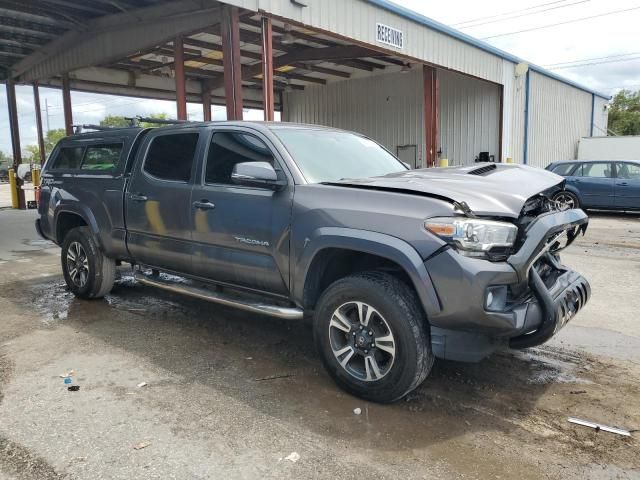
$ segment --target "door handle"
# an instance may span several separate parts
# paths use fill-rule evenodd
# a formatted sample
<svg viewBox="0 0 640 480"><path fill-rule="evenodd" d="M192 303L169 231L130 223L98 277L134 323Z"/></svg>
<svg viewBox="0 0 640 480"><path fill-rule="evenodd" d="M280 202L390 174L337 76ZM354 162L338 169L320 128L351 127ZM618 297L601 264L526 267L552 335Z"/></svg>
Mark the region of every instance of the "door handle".
<svg viewBox="0 0 640 480"><path fill-rule="evenodd" d="M616 183L616 186L627 186L628 184L627 182L624 182L620 183Z"/></svg>
<svg viewBox="0 0 640 480"><path fill-rule="evenodd" d="M215 204L212 203L207 200L200 200L202 201L197 201L193 203L194 208L199 209L206 210L210 210L215 209Z"/></svg>
<svg viewBox="0 0 640 480"><path fill-rule="evenodd" d="M139 202L144 202L148 200L148 197L144 195L140 194L131 194L130 197L131 200Z"/></svg>

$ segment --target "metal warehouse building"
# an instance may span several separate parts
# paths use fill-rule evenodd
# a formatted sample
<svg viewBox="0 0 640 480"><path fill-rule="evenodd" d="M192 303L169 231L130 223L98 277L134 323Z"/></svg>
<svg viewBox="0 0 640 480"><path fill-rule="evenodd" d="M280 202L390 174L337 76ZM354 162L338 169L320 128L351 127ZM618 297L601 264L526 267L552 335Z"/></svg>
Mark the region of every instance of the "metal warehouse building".
<svg viewBox="0 0 640 480"><path fill-rule="evenodd" d="M368 134L416 168L436 165L438 158L447 158L452 165L472 163L476 160L513 161L542 167L555 160L575 158L579 138L606 132L608 97L576 84L460 32L384 0L132 0L75 2L66 0L36 4L13 2L0 5L0 62L6 81L15 161L21 161L14 84L33 83L36 103L38 85L62 87L67 129L71 133L73 118L70 97L72 90L177 100L178 118L186 118L186 102L203 102L205 119L210 119L212 103L226 105L228 119L241 119L243 108L264 108L266 120L273 119L274 109L280 110L283 120L336 126Z"/></svg>

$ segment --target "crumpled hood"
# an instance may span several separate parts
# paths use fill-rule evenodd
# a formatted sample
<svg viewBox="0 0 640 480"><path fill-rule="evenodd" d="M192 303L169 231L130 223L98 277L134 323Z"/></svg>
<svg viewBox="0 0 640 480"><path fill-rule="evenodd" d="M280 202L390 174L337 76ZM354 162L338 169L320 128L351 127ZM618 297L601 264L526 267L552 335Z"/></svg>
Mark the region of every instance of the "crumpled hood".
<svg viewBox="0 0 640 480"><path fill-rule="evenodd" d="M359 179L347 179L330 184L421 194L443 198L453 202L466 203L473 213L479 215L508 217L517 218L528 199L563 182L564 178L546 170L521 165L484 163L479 163L472 166L410 170L391 174L384 176Z"/></svg>

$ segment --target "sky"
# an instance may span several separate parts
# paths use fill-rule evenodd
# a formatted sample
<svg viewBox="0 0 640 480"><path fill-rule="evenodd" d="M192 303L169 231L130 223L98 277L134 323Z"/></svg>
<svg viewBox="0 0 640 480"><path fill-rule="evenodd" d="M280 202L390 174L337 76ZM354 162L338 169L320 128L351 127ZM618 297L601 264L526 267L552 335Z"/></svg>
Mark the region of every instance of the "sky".
<svg viewBox="0 0 640 480"><path fill-rule="evenodd" d="M499 48L605 94L613 94L622 88L640 90L640 0L482 0L459 0L447 2L434 2L422 0L394 0L399 4L489 43ZM175 102L72 92L74 123L97 123L107 115L148 115L154 113L166 113L171 117L176 117ZM36 143L36 132L32 90L31 86L17 86L17 93L20 129L22 147ZM44 129L62 128L64 124L61 92L55 89L40 88ZM5 90L0 89L0 151L10 154L11 150ZM188 104L188 119L202 120L202 107L198 104ZM225 119L224 107L214 107L213 119ZM247 111L244 118L262 119L260 111Z"/></svg>

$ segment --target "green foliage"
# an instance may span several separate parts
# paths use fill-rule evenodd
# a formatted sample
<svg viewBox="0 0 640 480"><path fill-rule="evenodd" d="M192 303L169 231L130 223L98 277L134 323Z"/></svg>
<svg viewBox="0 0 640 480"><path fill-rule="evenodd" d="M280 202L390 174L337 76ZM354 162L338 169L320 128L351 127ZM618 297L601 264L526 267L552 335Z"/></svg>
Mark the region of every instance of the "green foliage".
<svg viewBox="0 0 640 480"><path fill-rule="evenodd" d="M126 120L124 116L108 115L104 119L100 121L100 126L104 126L114 128L128 127L130 124L128 120ZM156 113L158 114L143 115L141 116L145 117L157 119L167 119L168 115L165 113ZM145 128L150 127L157 127L158 124L147 122L140 122L138 125Z"/></svg>
<svg viewBox="0 0 640 480"><path fill-rule="evenodd" d="M13 163L13 160L11 156L4 153L5 152L0 151L0 166L4 166L9 165Z"/></svg>
<svg viewBox="0 0 640 480"><path fill-rule="evenodd" d="M608 119L608 128L617 135L640 135L640 91L634 92L627 90L622 90L616 94L610 104Z"/></svg>
<svg viewBox="0 0 640 480"><path fill-rule="evenodd" d="M49 155L59 140L60 140L66 136L66 132L64 128L56 129L48 131L44 139L45 147L45 159ZM39 148L37 144L24 146L23 153L23 162L40 163L40 159Z"/></svg>
<svg viewBox="0 0 640 480"><path fill-rule="evenodd" d="M126 120L124 116L109 115L100 121L100 126L110 127L114 128L123 127L128 127L130 122Z"/></svg>

